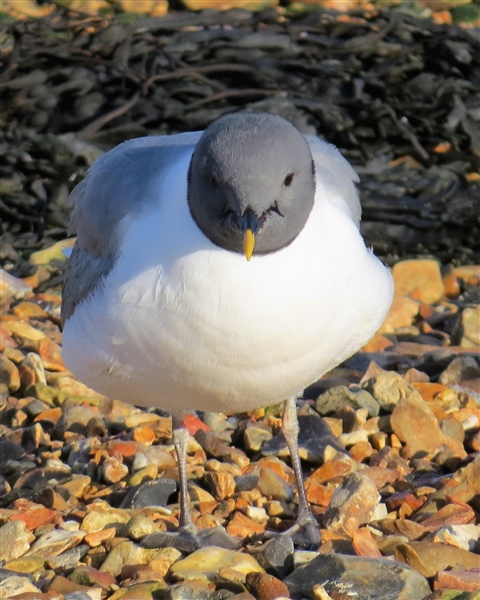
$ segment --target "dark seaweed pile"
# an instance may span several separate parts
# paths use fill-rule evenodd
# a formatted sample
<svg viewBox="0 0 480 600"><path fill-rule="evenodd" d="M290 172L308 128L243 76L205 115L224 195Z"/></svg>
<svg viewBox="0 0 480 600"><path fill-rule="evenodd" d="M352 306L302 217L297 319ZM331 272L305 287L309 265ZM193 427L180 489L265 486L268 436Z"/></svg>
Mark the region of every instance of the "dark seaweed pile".
<svg viewBox="0 0 480 600"><path fill-rule="evenodd" d="M40 19L6 24L2 33L1 118L0 213L2 220L3 255L22 254L66 235L68 193L99 153L125 139L143 135L201 129L216 118L231 110L263 110L282 114L305 132L316 133L338 146L359 171L364 210L363 233L376 250L391 261L404 255L433 254L445 262L480 262L480 38L478 30L458 28L389 11L343 15L321 10L285 17L272 8L256 14L237 9L228 11L181 12L158 19L120 15L111 20L64 11Z"/></svg>

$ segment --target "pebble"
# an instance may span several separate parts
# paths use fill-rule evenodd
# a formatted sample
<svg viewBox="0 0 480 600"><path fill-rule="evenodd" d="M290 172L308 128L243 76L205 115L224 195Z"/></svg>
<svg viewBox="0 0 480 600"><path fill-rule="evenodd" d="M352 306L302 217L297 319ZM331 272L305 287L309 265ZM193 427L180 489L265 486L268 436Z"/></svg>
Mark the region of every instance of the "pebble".
<svg viewBox="0 0 480 600"><path fill-rule="evenodd" d="M342 532L351 537L362 524L368 523L372 516L376 506L380 499L380 495L371 479L359 472L350 474L334 492L324 515L324 524L327 529L333 532Z"/></svg>
<svg viewBox="0 0 480 600"><path fill-rule="evenodd" d="M478 526L472 523L471 524L451 525L441 527L425 539L429 541L444 543L452 545L462 549L477 552L480 550L480 544L479 540L480 536L480 531Z"/></svg>
<svg viewBox="0 0 480 600"><path fill-rule="evenodd" d="M448 568L463 567L468 570L478 568L478 555L468 551L447 544L422 541L413 541L406 544L401 544L396 547L394 555L396 560L407 564L426 577L433 577L436 572L444 570Z"/></svg>
<svg viewBox="0 0 480 600"><path fill-rule="evenodd" d="M464 458L466 454L462 443L444 434L431 408L423 400L418 393L411 393L406 397L400 399L391 416L391 426L393 431L406 446L406 455L412 457L419 453L436 453L440 447L444 445L454 451L459 457Z"/></svg>
<svg viewBox="0 0 480 600"><path fill-rule="evenodd" d="M3 269L0 269L0 305L4 305L9 299L21 300L32 293L32 287L24 282L22 279L15 277Z"/></svg>
<svg viewBox="0 0 480 600"><path fill-rule="evenodd" d="M258 488L263 495L268 498L271 499L289 502L293 497L293 490L289 484L271 469L267 467L262 467L259 472Z"/></svg>
<svg viewBox="0 0 480 600"><path fill-rule="evenodd" d="M425 260L407 260L401 261L395 264L392 270L394 282L395 290L397 294L409 296L428 304L433 304L441 300L444 294L445 290L440 270L440 266L437 261L424 259Z"/></svg>
<svg viewBox="0 0 480 600"><path fill-rule="evenodd" d="M53 570L64 569L69 569L76 568L80 562L88 552L90 548L87 544L81 544L57 556L48 558L46 562L47 566Z"/></svg>
<svg viewBox="0 0 480 600"><path fill-rule="evenodd" d="M130 515L127 510L111 508L106 502L95 502L88 505L86 509L87 513L83 519L81 525L82 530L86 533L92 533L100 531L107 527L117 524L122 524L127 523L130 519Z"/></svg>
<svg viewBox="0 0 480 600"><path fill-rule="evenodd" d="M215 498L219 500L223 500L233 495L235 491L235 479L231 473L224 471L218 472L206 472L203 479L212 492Z"/></svg>
<svg viewBox="0 0 480 600"><path fill-rule="evenodd" d="M176 461L171 452L161 446L151 446L149 447L141 448L135 447L134 453L134 459L132 467L132 471L137 471L151 465L155 466L160 472L172 468L176 468Z"/></svg>
<svg viewBox="0 0 480 600"><path fill-rule="evenodd" d="M139 540L146 535L157 532L159 530L159 526L154 522L150 519L142 515L134 515L128 522L125 529L125 532L127 536L134 540Z"/></svg>
<svg viewBox="0 0 480 600"><path fill-rule="evenodd" d="M45 560L43 557L35 556L23 556L23 557L7 561L3 567L7 570L27 574L36 572L43 568L45 564Z"/></svg>
<svg viewBox="0 0 480 600"><path fill-rule="evenodd" d="M244 432L243 437L243 441L245 449L250 452L259 452L265 442L272 439L272 433L270 428L266 427L257 426L252 424L247 427Z"/></svg>
<svg viewBox="0 0 480 600"><path fill-rule="evenodd" d="M22 521L30 531L34 530L41 526L52 522L57 516L57 512L46 508L42 506L35 507L32 502L28 506L22 507L25 512L21 512L11 517L11 521Z"/></svg>
<svg viewBox="0 0 480 600"><path fill-rule="evenodd" d="M56 372L65 372L67 369L63 362L61 351L61 347L52 340L48 338L44 338L39 341L38 348L38 353L43 363L45 369Z"/></svg>
<svg viewBox="0 0 480 600"><path fill-rule="evenodd" d="M259 572L249 572L246 577L246 585L255 598L257 600L274 600L280 598L285 598L289 596L289 589L282 581L270 574Z"/></svg>
<svg viewBox="0 0 480 600"><path fill-rule="evenodd" d="M40 556L45 558L49 558L53 556L57 556L63 552L78 545L83 539L85 535L85 532L80 530L71 532L58 529L50 531L40 536L33 544L26 555Z"/></svg>
<svg viewBox="0 0 480 600"><path fill-rule="evenodd" d="M480 347L480 329L479 325L480 321L480 305L476 305L478 306L466 308L462 313L461 322L463 334L460 344L462 347L474 350L478 350Z"/></svg>
<svg viewBox="0 0 480 600"><path fill-rule="evenodd" d="M171 439L171 419L102 397L73 379L61 363L57 295L28 295L10 303L12 308L2 324L4 353L0 360L3 390L12 395L2 400L0 434L0 558L15 575L0 576L0 586L7 580L6 589L24 589L37 600L63 597L74 600L114 600L158 597L220 600L227 591L242 600L299 596L326 599L353 581L355 592L371 598L356 575L366 573L374 591L390 582L396 598L427 597L424 576L428 576L437 591L448 584L470 593L478 573L479 531L475 522L480 486L480 461L476 454L480 418L475 387L480 371L470 328L461 332L462 321L467 325L477 309L455 295L454 303L440 298L435 306L425 304L426 283L397 297L379 335L357 355L322 381L299 407L300 451L304 464L307 496L323 529L319 552L296 553L290 536L277 536L265 542L265 532L282 531L293 522L297 509L292 469L287 465L288 450L280 431L279 408L255 411L254 416L190 415L186 422L195 438L189 446L188 465L194 519L200 528L223 525L245 550L212 548L158 547L158 535L178 527L177 466ZM303 572L308 560L316 566L311 572ZM244 449L232 448L231 438ZM171 538L163 536L163 545L172 543ZM321 578L332 571L329 583ZM304 586L297 594L293 585Z"/></svg>
<svg viewBox="0 0 480 600"><path fill-rule="evenodd" d="M39 589L26 577L19 575L13 575L3 578L0 582L0 598L7 600L16 597L18 598L21 594L32 593L39 594Z"/></svg>
<svg viewBox="0 0 480 600"><path fill-rule="evenodd" d="M139 470L130 476L127 483L129 488L133 487L137 487L146 482L151 481L156 479L158 474L158 467L154 465L147 465L147 466Z"/></svg>
<svg viewBox="0 0 480 600"><path fill-rule="evenodd" d="M299 446L299 453L302 460L319 464L324 461L324 454L328 446L340 452L345 452L344 448L339 443L325 421L315 414L299 414L298 418L300 429L298 442ZM263 456L276 456L287 457L289 454L285 439L282 433L281 433L263 444L261 451Z"/></svg>
<svg viewBox="0 0 480 600"><path fill-rule="evenodd" d="M89 423L91 420L95 421L100 418L99 411L87 406L71 406L63 408L62 414L55 426L55 432L60 438L64 438L67 432L80 434L86 436Z"/></svg>
<svg viewBox="0 0 480 600"><path fill-rule="evenodd" d="M434 582L434 589L441 590L445 588L462 592L476 592L476 594L458 594L458 600L468 600L468 596L472 600L478 600L480 587L480 568L476 568L471 570L457 569L448 569L444 571L440 571L436 574Z"/></svg>
<svg viewBox="0 0 480 600"><path fill-rule="evenodd" d="M393 334L397 329L410 326L412 324L419 313L420 308L420 304L418 301L406 296L395 293L393 298L393 302L385 319L379 330L382 334Z"/></svg>
<svg viewBox="0 0 480 600"><path fill-rule="evenodd" d="M101 472L106 483L110 484L113 483L117 483L123 479L128 475L129 471L128 466L124 464L120 460L115 457L106 457L101 466Z"/></svg>
<svg viewBox="0 0 480 600"><path fill-rule="evenodd" d="M107 528L85 535L84 542L86 543L92 548L96 547L103 543L106 540L112 539L116 536L116 531L115 527L107 527Z"/></svg>
<svg viewBox="0 0 480 600"><path fill-rule="evenodd" d="M366 408L370 417L379 415L379 405L371 393L356 386L337 386L331 388L319 396L315 403L316 409L322 416L335 413L346 406L352 407L353 409Z"/></svg>
<svg viewBox="0 0 480 600"><path fill-rule="evenodd" d="M174 548L170 547L166 547L158 550L152 557L149 562L149 566L156 572L163 577L165 577L168 571L173 564L182 557L182 553L178 550Z"/></svg>
<svg viewBox="0 0 480 600"><path fill-rule="evenodd" d="M388 371L390 372L382 372L368 380L368 375L364 376L364 387L368 390L383 409L391 412L401 399L414 394L414 390L411 385L407 383L403 377L397 373Z"/></svg>
<svg viewBox="0 0 480 600"><path fill-rule="evenodd" d="M257 522L245 515L241 512L237 511L233 515L228 524L226 530L231 536L243 539L254 538L260 536L264 533L266 526L265 522L261 523Z"/></svg>
<svg viewBox="0 0 480 600"><path fill-rule="evenodd" d="M30 548L31 543L35 538L26 526L23 520L15 520L4 524L0 529L0 560L10 561L18 558L24 555Z"/></svg>
<svg viewBox="0 0 480 600"><path fill-rule="evenodd" d="M120 576L122 569L125 565L144 565L148 564L150 559L154 556L156 550L144 548L130 541L119 541L110 551L101 566L100 571L104 573L109 573L114 576Z"/></svg>
<svg viewBox="0 0 480 600"><path fill-rule="evenodd" d="M166 589L166 583L159 581L151 582L135 583L123 589L119 590L110 596L108 600L139 600L164 597L159 595L160 591Z"/></svg>
<svg viewBox="0 0 480 600"><path fill-rule="evenodd" d="M431 591L427 581L422 575L410 568L400 563L384 559L371 559L345 555L316 555L306 563L297 567L284 581L293 597L305 597L312 598L312 592L315 586L323 586L326 592L332 597L341 597L345 590L355 590L355 596L367 599L384 598L395 598L395 600L422 600Z"/></svg>
<svg viewBox="0 0 480 600"><path fill-rule="evenodd" d="M458 356L451 361L448 366L440 375L438 380L440 384L446 386L460 384L465 380L472 380L480 377L480 366L477 360L472 356Z"/></svg>
<svg viewBox="0 0 480 600"><path fill-rule="evenodd" d="M144 482L138 486L134 486L130 487L125 497L122 501L121 508L142 508L150 506L157 506L164 507L168 505L170 497L176 492L177 484L174 480L168 479L160 479L153 481L148 481Z"/></svg>
<svg viewBox="0 0 480 600"><path fill-rule="evenodd" d="M18 369L14 362L13 362L4 355L0 355L0 390L2 393L15 392L20 388L21 381L20 380L20 374Z"/></svg>
<svg viewBox="0 0 480 600"><path fill-rule="evenodd" d="M38 352L39 342L46 336L43 332L33 327L29 324L20 320L11 320L2 322L2 326L5 331L12 336L16 343L20 345L25 350L29 350L34 352Z"/></svg>
<svg viewBox="0 0 480 600"><path fill-rule="evenodd" d="M259 564L252 556L237 551L229 550L217 547L209 547L197 550L189 556L174 563L170 569L169 574L173 581L184 581L190 579L196 580L197 579L214 582L219 580L219 569L226 567L233 569L238 573L238 580L243 581L247 573L256 572L265 572Z"/></svg>
<svg viewBox="0 0 480 600"><path fill-rule="evenodd" d="M267 573L270 573L281 579L285 577L289 571L293 562L294 548L293 539L289 536L285 536L279 535L264 543L259 551L255 556L259 564L264 568Z"/></svg>
<svg viewBox="0 0 480 600"><path fill-rule="evenodd" d="M53 260L57 260L65 262L67 260L67 256L65 252L65 249L74 247L74 239L69 238L57 242L48 248L32 253L29 258L29 262L34 265L42 265L50 263Z"/></svg>
<svg viewBox="0 0 480 600"><path fill-rule="evenodd" d="M363 527L354 532L352 539L353 547L357 555L366 558L381 558L382 554L377 543L369 528Z"/></svg>

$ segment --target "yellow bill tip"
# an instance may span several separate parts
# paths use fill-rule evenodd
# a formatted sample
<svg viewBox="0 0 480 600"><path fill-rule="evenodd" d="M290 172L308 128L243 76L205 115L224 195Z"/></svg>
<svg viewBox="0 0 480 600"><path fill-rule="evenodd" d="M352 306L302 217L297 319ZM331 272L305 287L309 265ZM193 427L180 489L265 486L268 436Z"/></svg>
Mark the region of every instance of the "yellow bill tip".
<svg viewBox="0 0 480 600"><path fill-rule="evenodd" d="M250 261L251 258L253 253L255 242L255 235L250 228L245 231L244 244L244 251L247 261Z"/></svg>

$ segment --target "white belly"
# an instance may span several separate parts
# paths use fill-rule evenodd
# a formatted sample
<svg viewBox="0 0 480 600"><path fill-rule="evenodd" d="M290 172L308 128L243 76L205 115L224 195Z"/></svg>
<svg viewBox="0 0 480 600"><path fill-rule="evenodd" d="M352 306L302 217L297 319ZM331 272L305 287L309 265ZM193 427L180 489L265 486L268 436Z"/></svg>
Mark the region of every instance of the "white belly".
<svg viewBox="0 0 480 600"><path fill-rule="evenodd" d="M390 304L392 287L390 274L365 246L353 223L333 204L316 205L305 229L291 245L280 252L254 258L249 262L242 256L215 247L197 230L184 203L178 202L167 207L169 214L165 219L165 206L129 224L124 241L124 251L102 286L77 307L64 329L64 358L67 365L81 380L103 394L142 406L159 406L174 412L192 409L228 412L243 411L281 401L297 393L360 348L378 329Z"/></svg>

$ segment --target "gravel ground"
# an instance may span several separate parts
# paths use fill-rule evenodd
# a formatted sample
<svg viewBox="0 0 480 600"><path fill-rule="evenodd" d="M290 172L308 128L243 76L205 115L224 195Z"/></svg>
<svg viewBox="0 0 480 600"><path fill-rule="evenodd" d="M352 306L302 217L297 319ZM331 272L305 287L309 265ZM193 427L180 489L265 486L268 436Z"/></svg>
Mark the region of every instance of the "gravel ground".
<svg viewBox="0 0 480 600"><path fill-rule="evenodd" d="M340 15L322 11L286 20L275 11L253 16L245 11L222 13L185 13L125 23L61 12L40 21L17 23L4 32L2 172L3 202L0 340L0 597L24 600L275 599L478 599L480 588L480 269L478 257L478 82L478 43L469 32L387 13ZM178 528L177 474L168 415L156 409L145 410L97 395L68 373L61 359L60 302L65 256L66 198L71 187L103 150L130 136L201 128L216 116L243 106L281 113L309 132L319 132L337 144L362 173L366 233L392 265L396 292L392 309L377 335L358 353L307 389L299 402L300 442L308 498L322 530L319 548L295 548L289 536L274 536L292 525L298 503L292 471L280 429L281 406L236 415L190 414L185 421L192 435L187 462L194 519L199 529L222 525L238 542L238 548L191 550L160 546L161 533ZM436 258L398 259L422 251ZM424 106L422 118L413 117Z"/></svg>

